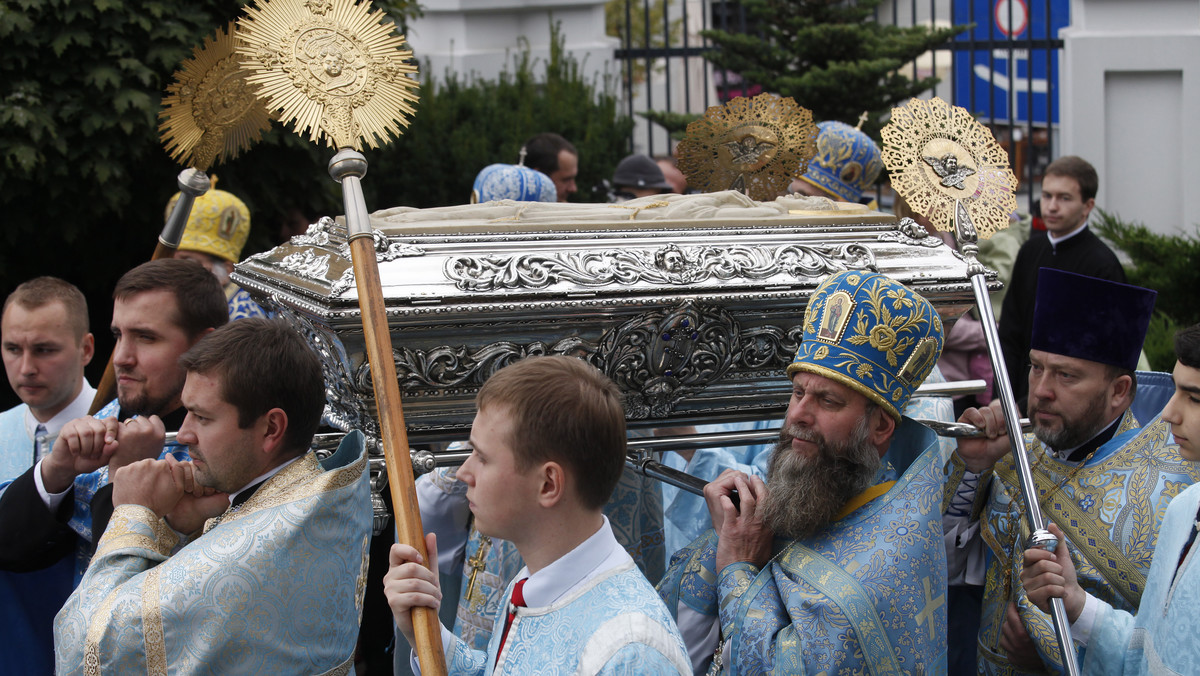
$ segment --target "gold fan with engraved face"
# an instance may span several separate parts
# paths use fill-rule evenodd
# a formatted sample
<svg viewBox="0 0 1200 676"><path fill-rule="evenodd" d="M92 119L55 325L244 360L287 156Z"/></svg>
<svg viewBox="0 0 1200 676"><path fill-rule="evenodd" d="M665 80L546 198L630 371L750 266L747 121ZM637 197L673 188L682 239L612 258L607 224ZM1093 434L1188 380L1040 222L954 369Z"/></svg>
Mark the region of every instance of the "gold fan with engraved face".
<svg viewBox="0 0 1200 676"><path fill-rule="evenodd" d="M680 170L687 176L689 184L708 192L731 189L740 191L756 200L771 200L783 193L792 179L804 174L808 163L816 151L817 130L809 110L796 104L793 99L770 94L761 94L751 99L738 97L721 106L710 107L704 116L688 125L686 135L676 150Z"/></svg>
<svg viewBox="0 0 1200 676"><path fill-rule="evenodd" d="M351 0L259 0L256 7L247 7L246 16L238 22L243 38L238 50L259 96L301 135L306 134L314 143L323 140L334 148L360 148L363 140L374 149L400 134L413 112L417 95L416 67L410 63L411 51L402 49L404 39L380 10L371 11L370 3Z"/></svg>
<svg viewBox="0 0 1200 676"><path fill-rule="evenodd" d="M358 150L364 142L374 149L402 132L414 110L417 84L409 50L402 49L405 40L379 10L372 12L369 3L350 0L258 0L239 24L244 39L238 49L257 94L298 133L319 144L322 140L338 150L329 163L329 175L342 185L347 235L378 419L378 428L394 510L398 542L412 546L422 558L428 557L417 501L407 435L377 259L377 236L386 251L387 239L371 229L361 184L368 161ZM422 673L444 676L446 669L438 616L431 608L411 608L415 646Z"/></svg>
<svg viewBox="0 0 1200 676"><path fill-rule="evenodd" d="M265 107L249 88L235 52L236 37L235 24L231 23L206 39L175 74L175 80L167 89L159 127L165 147L172 158L184 165L205 171L218 161L232 159L259 139L270 126L270 117Z"/></svg>
<svg viewBox="0 0 1200 676"><path fill-rule="evenodd" d="M912 99L904 106L893 109L890 122L882 129L883 159L890 173L892 187L916 212L926 216L939 230L954 231L956 203L964 207L979 237L985 239L1008 225L1010 216L1016 209L1015 192L1017 181L1009 166L1007 153L996 142L989 131L964 108L950 105L939 97L928 100Z"/></svg>

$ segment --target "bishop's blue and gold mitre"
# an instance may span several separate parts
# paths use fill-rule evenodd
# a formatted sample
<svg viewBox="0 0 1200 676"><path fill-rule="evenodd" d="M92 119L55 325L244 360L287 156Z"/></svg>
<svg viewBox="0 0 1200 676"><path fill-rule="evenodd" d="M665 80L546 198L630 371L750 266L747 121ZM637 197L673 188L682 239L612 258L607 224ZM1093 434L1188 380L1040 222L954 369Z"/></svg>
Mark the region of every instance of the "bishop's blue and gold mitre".
<svg viewBox="0 0 1200 676"><path fill-rule="evenodd" d="M504 199L524 201L555 202L557 198L555 185L547 175L525 166L505 164L492 164L480 171L473 184L472 203L480 203Z"/></svg>
<svg viewBox="0 0 1200 676"><path fill-rule="evenodd" d="M800 179L814 185L834 197L849 202L858 202L865 191L873 185L884 167L879 147L867 134L852 126L836 121L826 121L818 124L817 153L809 162L807 171Z"/></svg>
<svg viewBox="0 0 1200 676"><path fill-rule="evenodd" d="M803 340L794 360L786 369L789 377L800 371L811 372L851 387L882 407L896 419L915 390L931 372L941 353L944 337L942 321L931 303L902 284L875 272L847 271L833 275L821 284L811 297L805 314Z"/></svg>

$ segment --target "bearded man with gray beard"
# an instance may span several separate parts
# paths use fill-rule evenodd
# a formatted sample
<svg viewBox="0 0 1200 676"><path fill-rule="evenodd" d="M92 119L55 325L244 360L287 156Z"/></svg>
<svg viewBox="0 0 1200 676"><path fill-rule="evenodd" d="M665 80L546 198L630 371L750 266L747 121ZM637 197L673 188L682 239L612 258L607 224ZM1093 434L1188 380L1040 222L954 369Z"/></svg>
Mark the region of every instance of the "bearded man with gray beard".
<svg viewBox="0 0 1200 676"><path fill-rule="evenodd" d="M806 310L804 340L787 372L793 388L780 441L771 459L766 481L729 469L704 489L714 527L674 556L659 591L679 623L696 673L946 673L946 565L940 525L946 461L933 432L900 414L909 397L930 373L943 347L943 325L934 307L910 289L882 275L850 270L830 277L815 291Z"/></svg>
<svg viewBox="0 0 1200 676"><path fill-rule="evenodd" d="M1194 464L1184 461L1170 436L1170 425L1161 419L1161 411L1175 390L1169 373L1134 372L1157 295L1151 290L1043 267L1039 274L1030 356L1028 412L1034 429L1023 439L1043 515L1065 533L1081 587L1113 607L1131 612L1138 607L1153 555L1159 524L1171 499L1200 477ZM1022 558L1029 534L1025 505L998 401L991 406L966 411L960 419L985 429L988 438L959 441L948 486L957 486L944 518L951 584L951 627L964 630L977 621L977 653L973 672L989 675L1063 673L1062 658L1049 615L1033 607L1020 585ZM983 585L982 612L956 619L955 592L963 593L964 585Z"/></svg>

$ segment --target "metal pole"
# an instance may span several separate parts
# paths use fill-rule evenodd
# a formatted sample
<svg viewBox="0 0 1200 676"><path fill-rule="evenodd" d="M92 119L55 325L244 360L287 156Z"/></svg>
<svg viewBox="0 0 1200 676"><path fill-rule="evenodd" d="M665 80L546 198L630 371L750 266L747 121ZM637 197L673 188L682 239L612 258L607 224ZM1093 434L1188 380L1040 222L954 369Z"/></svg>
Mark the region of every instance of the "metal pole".
<svg viewBox="0 0 1200 676"><path fill-rule="evenodd" d="M1026 514L1031 530L1030 546L1053 552L1058 544L1057 539L1046 529L1038 501L1038 491L1033 479L1025 449L1019 420L1020 416L1005 366L985 278L985 267L977 261L977 234L966 209L961 202L956 202L955 223L960 250L967 262L969 275L985 333L999 397L1003 411L1012 454L1017 467L1021 491L1025 498ZM1052 619L1066 671L1071 676L1077 676L1080 672L1062 598L1054 598L1052 602Z"/></svg>

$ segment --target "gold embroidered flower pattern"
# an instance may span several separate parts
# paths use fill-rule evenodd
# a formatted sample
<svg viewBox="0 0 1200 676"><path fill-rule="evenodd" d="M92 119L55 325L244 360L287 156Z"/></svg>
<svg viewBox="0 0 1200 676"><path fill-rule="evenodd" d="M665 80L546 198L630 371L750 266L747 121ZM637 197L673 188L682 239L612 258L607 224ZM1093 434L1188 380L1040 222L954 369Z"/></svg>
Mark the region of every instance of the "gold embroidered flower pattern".
<svg viewBox="0 0 1200 676"><path fill-rule="evenodd" d="M881 351L888 351L897 343L897 337L895 332L891 327L884 325L877 325L870 330L869 339L871 346Z"/></svg>

